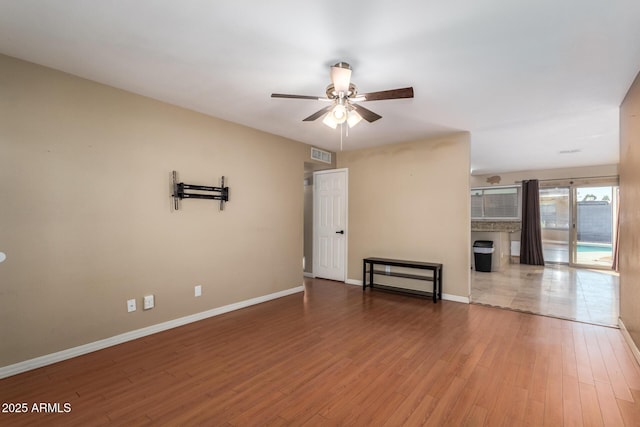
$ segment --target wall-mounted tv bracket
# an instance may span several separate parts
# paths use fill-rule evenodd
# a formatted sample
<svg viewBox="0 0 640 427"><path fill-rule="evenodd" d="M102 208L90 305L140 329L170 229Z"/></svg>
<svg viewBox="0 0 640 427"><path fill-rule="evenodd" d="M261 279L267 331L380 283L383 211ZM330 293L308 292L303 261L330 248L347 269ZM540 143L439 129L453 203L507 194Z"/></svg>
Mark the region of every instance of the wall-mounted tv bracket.
<svg viewBox="0 0 640 427"><path fill-rule="evenodd" d="M177 182L177 172L173 170L172 175L173 187L174 209L179 211L180 205L180 200L188 198L207 199L220 201L220 211L224 210L224 203L229 200L229 188L225 186L225 177L221 176L221 187L215 187L198 185L186 184L181 182ZM186 192L186 190L193 190L199 192ZM213 193L220 193L218 194L211 194Z"/></svg>

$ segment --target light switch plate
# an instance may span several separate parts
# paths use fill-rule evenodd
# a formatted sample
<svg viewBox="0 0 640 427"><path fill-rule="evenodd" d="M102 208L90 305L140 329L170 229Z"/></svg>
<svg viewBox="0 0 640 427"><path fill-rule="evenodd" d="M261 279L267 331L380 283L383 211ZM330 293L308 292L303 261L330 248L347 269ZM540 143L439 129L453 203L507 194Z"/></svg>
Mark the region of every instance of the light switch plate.
<svg viewBox="0 0 640 427"><path fill-rule="evenodd" d="M200 297L202 294L202 286L200 285L196 285L194 291L195 298L196 297Z"/></svg>
<svg viewBox="0 0 640 427"><path fill-rule="evenodd" d="M145 296L144 297L144 305L143 307L145 311L154 307L154 295L147 295Z"/></svg>
<svg viewBox="0 0 640 427"><path fill-rule="evenodd" d="M134 299L131 299L127 300L127 310L128 312L132 312L136 311L136 300Z"/></svg>

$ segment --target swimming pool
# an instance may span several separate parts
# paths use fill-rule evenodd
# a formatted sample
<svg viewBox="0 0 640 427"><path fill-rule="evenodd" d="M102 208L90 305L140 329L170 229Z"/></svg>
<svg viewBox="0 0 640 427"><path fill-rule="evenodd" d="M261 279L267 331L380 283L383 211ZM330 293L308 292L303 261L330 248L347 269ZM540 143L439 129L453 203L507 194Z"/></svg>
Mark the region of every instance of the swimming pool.
<svg viewBox="0 0 640 427"><path fill-rule="evenodd" d="M583 243L578 243L577 248L577 252L612 252L612 245L610 244Z"/></svg>

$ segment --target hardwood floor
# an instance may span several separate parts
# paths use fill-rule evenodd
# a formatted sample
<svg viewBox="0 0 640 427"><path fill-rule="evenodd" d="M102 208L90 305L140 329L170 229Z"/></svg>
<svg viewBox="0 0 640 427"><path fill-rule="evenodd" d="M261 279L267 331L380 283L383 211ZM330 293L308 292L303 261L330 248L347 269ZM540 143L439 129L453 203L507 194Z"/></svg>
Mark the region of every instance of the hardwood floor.
<svg viewBox="0 0 640 427"><path fill-rule="evenodd" d="M381 292L362 291L359 287L321 280L307 280L305 294L297 294L202 321L1 380L0 399L3 403L70 403L70 413L0 414L0 425L204 425L227 426L268 425L434 426L453 425L487 426L542 425L640 425L640 370L622 337L615 329L481 306L442 301L435 304L428 300Z"/></svg>

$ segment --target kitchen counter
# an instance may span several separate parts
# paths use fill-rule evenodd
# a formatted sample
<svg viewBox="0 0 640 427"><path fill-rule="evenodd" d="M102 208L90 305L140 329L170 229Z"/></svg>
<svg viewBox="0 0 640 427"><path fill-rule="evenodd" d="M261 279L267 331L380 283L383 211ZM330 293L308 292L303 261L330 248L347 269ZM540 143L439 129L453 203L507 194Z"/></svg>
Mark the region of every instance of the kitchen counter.
<svg viewBox="0 0 640 427"><path fill-rule="evenodd" d="M471 220L471 231L484 232L516 232L521 230L521 221L475 221Z"/></svg>

